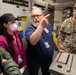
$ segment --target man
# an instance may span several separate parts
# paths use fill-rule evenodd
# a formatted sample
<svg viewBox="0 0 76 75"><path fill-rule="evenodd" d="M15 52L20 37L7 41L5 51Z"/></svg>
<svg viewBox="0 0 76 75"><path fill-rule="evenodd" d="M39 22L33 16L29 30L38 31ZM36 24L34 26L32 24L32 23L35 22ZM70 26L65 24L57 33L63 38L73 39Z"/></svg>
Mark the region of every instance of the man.
<svg viewBox="0 0 76 75"><path fill-rule="evenodd" d="M41 9L36 7L34 9L33 7L32 14L32 24L29 26L28 27L26 30L25 37L26 35L26 39L28 43L26 51L28 62L28 66L30 74L31 75L38 75L38 71L39 67L41 67L42 73L42 75L49 75L48 69L52 61L52 59L54 51L54 44L53 39L55 39L56 40L55 45L57 42L57 40L56 39L52 37L52 33L53 29L52 30L52 25L49 24L47 18L48 20L49 14L45 16L44 15ZM63 52L63 50L59 48L58 44L55 46L57 46L59 50Z"/></svg>
<svg viewBox="0 0 76 75"><path fill-rule="evenodd" d="M0 75L1 75L1 73L5 74L6 75L21 75L21 74L17 65L12 59L8 52L2 48L0 46Z"/></svg>
<svg viewBox="0 0 76 75"><path fill-rule="evenodd" d="M61 26L60 31L58 36L59 42L62 46L62 48L63 46L66 52L67 52L76 54L76 2L73 8L73 11L72 16L64 21Z"/></svg>

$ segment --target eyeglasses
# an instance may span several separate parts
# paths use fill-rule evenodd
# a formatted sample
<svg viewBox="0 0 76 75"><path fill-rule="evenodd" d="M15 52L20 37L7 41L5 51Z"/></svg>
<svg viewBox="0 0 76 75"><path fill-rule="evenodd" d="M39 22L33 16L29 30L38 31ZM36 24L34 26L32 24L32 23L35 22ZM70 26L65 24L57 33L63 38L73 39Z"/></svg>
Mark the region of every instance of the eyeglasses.
<svg viewBox="0 0 76 75"><path fill-rule="evenodd" d="M38 19L41 15L42 16L42 14L40 15L32 15L32 18L38 17Z"/></svg>
<svg viewBox="0 0 76 75"><path fill-rule="evenodd" d="M74 7L72 8L76 10L76 7Z"/></svg>

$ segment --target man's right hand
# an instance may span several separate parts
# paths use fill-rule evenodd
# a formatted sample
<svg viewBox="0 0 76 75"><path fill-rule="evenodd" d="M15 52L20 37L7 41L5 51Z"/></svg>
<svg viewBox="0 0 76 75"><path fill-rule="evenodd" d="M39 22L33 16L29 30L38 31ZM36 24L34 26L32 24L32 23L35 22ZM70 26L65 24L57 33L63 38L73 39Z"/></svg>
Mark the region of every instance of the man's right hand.
<svg viewBox="0 0 76 75"><path fill-rule="evenodd" d="M60 52L65 52L65 50L63 46L61 44L60 46Z"/></svg>

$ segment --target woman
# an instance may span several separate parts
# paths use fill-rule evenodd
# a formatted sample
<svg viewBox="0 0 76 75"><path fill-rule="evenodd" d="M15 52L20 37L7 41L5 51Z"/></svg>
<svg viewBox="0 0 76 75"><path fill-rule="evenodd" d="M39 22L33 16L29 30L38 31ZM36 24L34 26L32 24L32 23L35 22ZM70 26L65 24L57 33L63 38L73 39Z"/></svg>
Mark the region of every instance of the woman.
<svg viewBox="0 0 76 75"><path fill-rule="evenodd" d="M15 20L16 20L14 16L10 13L5 13L7 14L3 14L0 18L0 46L6 49L10 54L13 58L13 59L19 66L19 68L26 67L27 61L26 62L26 57L25 50L24 50L22 42L17 30L17 25Z"/></svg>

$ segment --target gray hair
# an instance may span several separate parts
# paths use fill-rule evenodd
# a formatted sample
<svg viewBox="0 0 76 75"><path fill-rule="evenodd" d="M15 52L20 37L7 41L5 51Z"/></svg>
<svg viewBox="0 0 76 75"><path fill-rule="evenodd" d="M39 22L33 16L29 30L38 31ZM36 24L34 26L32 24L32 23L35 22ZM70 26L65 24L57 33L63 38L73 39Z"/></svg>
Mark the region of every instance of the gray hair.
<svg viewBox="0 0 76 75"><path fill-rule="evenodd" d="M33 5L32 10L37 9L41 10L44 15L44 10L43 12L42 8L34 6Z"/></svg>

